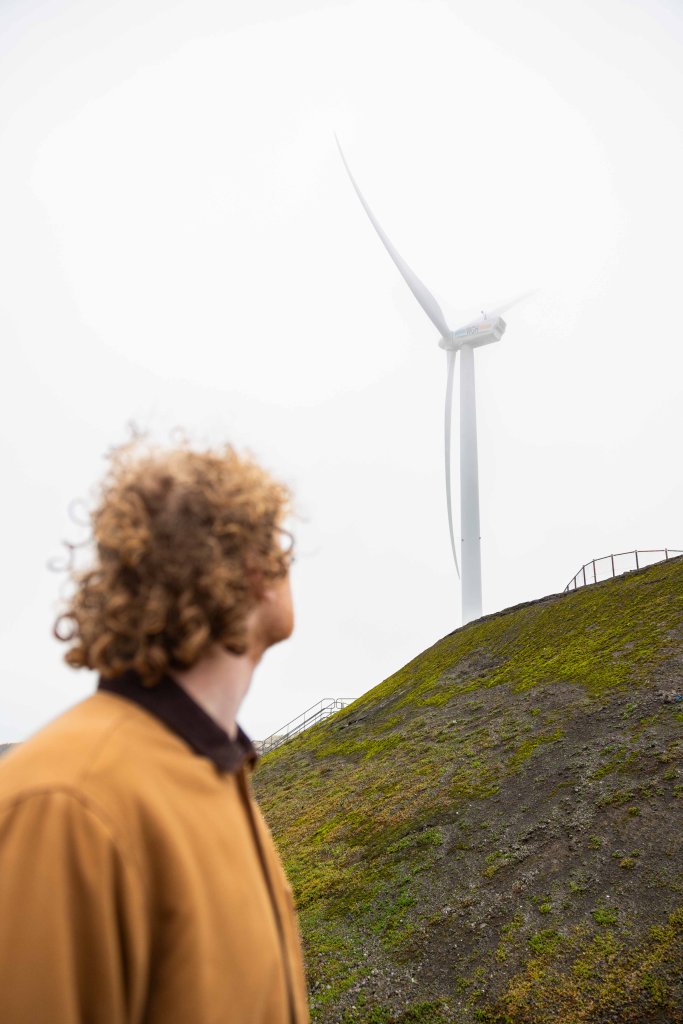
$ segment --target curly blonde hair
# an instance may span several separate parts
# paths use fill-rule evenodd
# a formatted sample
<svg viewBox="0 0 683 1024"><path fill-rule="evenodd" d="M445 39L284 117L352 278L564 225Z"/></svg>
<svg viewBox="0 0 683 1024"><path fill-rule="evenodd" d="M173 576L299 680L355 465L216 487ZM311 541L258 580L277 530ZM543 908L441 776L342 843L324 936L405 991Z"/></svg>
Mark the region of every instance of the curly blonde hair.
<svg viewBox="0 0 683 1024"><path fill-rule="evenodd" d="M281 526L290 509L290 489L276 481L249 456L238 454L230 445L216 450L195 451L186 443L171 450L143 447L139 438L110 452L110 467L100 487L99 500L92 517L95 558L91 568L74 574L75 592L55 624L55 635L70 645L64 659L70 666L91 668L108 678L133 668L147 685L153 685L170 670L191 668L217 643L239 655L246 650L246 617L256 601L254 579L273 579L287 575L293 554L280 541L289 535Z"/></svg>

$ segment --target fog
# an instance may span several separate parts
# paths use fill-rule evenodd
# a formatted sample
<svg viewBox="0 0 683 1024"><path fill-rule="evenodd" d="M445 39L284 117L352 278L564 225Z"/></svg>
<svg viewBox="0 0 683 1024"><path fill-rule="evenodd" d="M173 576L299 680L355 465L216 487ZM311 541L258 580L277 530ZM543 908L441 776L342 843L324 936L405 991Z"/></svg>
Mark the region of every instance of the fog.
<svg viewBox="0 0 683 1024"><path fill-rule="evenodd" d="M66 668L50 632L64 579L46 567L65 539L80 540L87 533L68 516L72 499L88 499L110 446L124 440L130 421L163 440L179 425L201 444L228 441L250 450L297 494L296 634L264 658L240 718L250 735L263 737L321 698L360 695L460 623L459 590L450 552L443 477L443 404L447 361L436 333L384 250L349 183L333 138L336 130L354 175L391 240L439 301L453 327L519 290L538 289L530 300L509 312L502 342L476 352L484 612L561 591L584 561L633 548L683 548L680 452L683 355L679 312L682 160L683 18L679 4L615 0L567 4L537 0L364 0L357 2L119 2L4 2L0 7L0 328L3 358L0 434L3 472L0 742L20 739L93 688L93 678Z"/></svg>

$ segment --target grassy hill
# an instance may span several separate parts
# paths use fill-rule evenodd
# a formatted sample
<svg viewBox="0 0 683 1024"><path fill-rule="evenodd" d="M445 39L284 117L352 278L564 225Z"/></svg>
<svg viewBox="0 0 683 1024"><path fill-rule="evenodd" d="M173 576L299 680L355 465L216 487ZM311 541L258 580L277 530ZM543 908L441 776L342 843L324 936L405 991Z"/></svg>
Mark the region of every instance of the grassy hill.
<svg viewBox="0 0 683 1024"><path fill-rule="evenodd" d="M442 1022L504 1024L683 1022L683 703L667 703L660 691L683 690L683 562L678 559L565 595L551 597L479 620L448 635L342 712L265 757L255 775L256 792L283 855L299 907L307 959L313 1020L328 1024L438 1024Z"/></svg>

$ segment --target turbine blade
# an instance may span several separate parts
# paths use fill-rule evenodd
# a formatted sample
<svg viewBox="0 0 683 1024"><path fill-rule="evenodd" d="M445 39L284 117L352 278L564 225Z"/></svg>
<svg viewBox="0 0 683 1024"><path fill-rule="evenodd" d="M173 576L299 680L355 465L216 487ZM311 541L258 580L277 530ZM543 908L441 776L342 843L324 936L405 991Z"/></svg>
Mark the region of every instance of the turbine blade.
<svg viewBox="0 0 683 1024"><path fill-rule="evenodd" d="M536 293L539 289L532 289L521 293L510 299L493 307L490 307L485 310L487 316L492 317L502 316L508 310L514 306L524 301Z"/></svg>
<svg viewBox="0 0 683 1024"><path fill-rule="evenodd" d="M343 162L349 177L359 199L379 237L413 294L424 311L439 331L442 336L447 336L451 333L443 313L438 303L432 294L402 258L393 245L383 230L361 192L352 174L343 152L340 142L335 133L335 138Z"/></svg>
<svg viewBox="0 0 683 1024"><path fill-rule="evenodd" d="M451 431L452 411L453 381L456 351L447 350L447 376L445 410L445 468L447 511L451 546L458 578L460 578L460 572L456 549L453 522L451 487Z"/></svg>

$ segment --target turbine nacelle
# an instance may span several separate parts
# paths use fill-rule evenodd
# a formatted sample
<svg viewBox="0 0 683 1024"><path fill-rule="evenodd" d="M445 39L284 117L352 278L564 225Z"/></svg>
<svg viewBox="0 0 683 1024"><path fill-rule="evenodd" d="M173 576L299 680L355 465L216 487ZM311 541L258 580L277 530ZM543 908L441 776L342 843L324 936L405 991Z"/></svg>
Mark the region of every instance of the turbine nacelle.
<svg viewBox="0 0 683 1024"><path fill-rule="evenodd" d="M465 343L471 347L480 347L500 340L506 328L506 324L500 315L476 320L455 331L451 331L446 335L442 336L438 343L441 348L450 351L458 351Z"/></svg>

